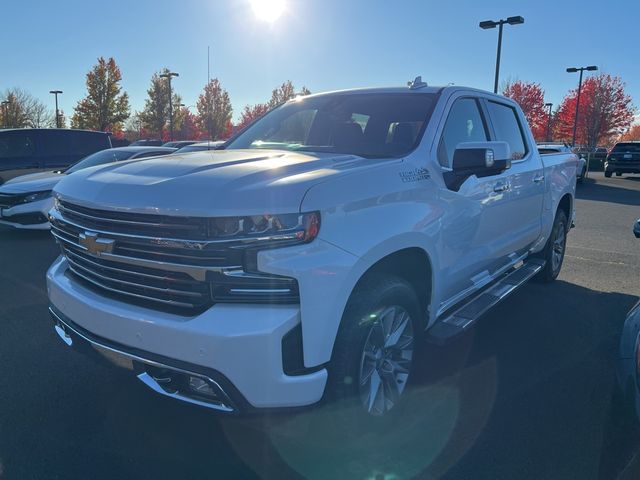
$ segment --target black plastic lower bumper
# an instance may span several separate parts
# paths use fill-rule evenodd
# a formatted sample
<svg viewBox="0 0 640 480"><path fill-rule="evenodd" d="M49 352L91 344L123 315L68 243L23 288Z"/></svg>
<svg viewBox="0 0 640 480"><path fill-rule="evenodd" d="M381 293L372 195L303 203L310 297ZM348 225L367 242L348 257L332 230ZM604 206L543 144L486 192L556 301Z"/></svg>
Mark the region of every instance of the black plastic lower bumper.
<svg viewBox="0 0 640 480"><path fill-rule="evenodd" d="M140 380L157 393L185 402L208 408L225 414L246 413L256 411L228 379L215 370L169 358L121 345L94 335L73 322L52 306L49 309L53 320L56 334L70 347L100 362L107 361L117 366L131 370Z"/></svg>

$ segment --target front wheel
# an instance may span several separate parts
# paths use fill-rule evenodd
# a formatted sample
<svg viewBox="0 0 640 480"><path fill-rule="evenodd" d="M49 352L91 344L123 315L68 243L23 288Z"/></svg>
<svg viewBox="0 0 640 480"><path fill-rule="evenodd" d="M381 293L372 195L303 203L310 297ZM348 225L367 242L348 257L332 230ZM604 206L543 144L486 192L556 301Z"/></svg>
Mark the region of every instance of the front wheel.
<svg viewBox="0 0 640 480"><path fill-rule="evenodd" d="M604 174L605 177L607 178L611 178L612 174L613 173L609 171L605 171Z"/></svg>
<svg viewBox="0 0 640 480"><path fill-rule="evenodd" d="M566 215L564 211L559 210L556 215L551 234L544 249L537 256L545 260L545 267L540 271L536 277L537 280L544 283L548 283L553 281L558 277L563 263L566 247L568 224Z"/></svg>
<svg viewBox="0 0 640 480"><path fill-rule="evenodd" d="M409 283L399 277L372 275L358 286L345 311L335 344L333 356L329 369L327 392L329 400L353 406L359 411L362 417L388 417L390 413L398 411L412 373L414 356L419 337L421 308L415 292Z"/></svg>

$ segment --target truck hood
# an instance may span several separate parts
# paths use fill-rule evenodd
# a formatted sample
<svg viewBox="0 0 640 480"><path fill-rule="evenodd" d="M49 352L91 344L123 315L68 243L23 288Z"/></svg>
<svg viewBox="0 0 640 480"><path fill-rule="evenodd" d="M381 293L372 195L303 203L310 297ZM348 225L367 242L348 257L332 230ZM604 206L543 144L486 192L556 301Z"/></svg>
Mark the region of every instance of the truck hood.
<svg viewBox="0 0 640 480"><path fill-rule="evenodd" d="M90 207L132 212L187 216L222 216L290 213L299 211L302 199L310 187L329 178L359 169L371 168L389 160L373 160L351 155L295 153L285 150L248 150L207 151L168 155L164 157L126 161L82 170L66 177L54 189L61 198Z"/></svg>
<svg viewBox="0 0 640 480"><path fill-rule="evenodd" d="M35 192L51 190L56 186L58 182L64 178L64 174L49 171L24 175L11 179L0 186L0 193L16 193Z"/></svg>

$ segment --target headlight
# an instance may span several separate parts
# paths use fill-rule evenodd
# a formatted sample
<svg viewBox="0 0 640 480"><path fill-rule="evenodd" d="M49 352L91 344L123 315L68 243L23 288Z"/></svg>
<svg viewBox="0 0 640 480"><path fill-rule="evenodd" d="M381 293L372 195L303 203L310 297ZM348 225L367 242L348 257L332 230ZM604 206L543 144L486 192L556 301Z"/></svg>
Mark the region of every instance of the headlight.
<svg viewBox="0 0 640 480"><path fill-rule="evenodd" d="M209 220L209 237L222 240L245 242L253 244L286 243L304 243L309 242L316 238L319 232L320 224L320 216L319 212L282 214L273 215L267 214L263 215L239 217L227 217L213 218Z"/></svg>
<svg viewBox="0 0 640 480"><path fill-rule="evenodd" d="M23 198L22 203L30 203L36 201L41 200L52 197L52 190L49 190L45 191L35 192L28 195Z"/></svg>

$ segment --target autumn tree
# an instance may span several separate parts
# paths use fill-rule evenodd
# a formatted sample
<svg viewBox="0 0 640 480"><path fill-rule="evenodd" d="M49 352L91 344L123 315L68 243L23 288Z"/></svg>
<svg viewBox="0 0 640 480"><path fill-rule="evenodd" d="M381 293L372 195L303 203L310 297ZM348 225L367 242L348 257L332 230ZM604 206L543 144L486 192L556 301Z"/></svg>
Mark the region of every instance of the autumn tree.
<svg viewBox="0 0 640 480"><path fill-rule="evenodd" d="M120 83L122 79L121 71L113 58L106 59L99 56L98 61L86 75L87 96L77 103L71 121L71 127L103 131L118 131L122 129L124 123L129 116L129 101L128 94L122 91Z"/></svg>
<svg viewBox="0 0 640 480"><path fill-rule="evenodd" d="M180 112L182 120L179 130L174 133L175 140L196 140L200 139L205 135L199 126L198 117L192 113L185 107L183 107Z"/></svg>
<svg viewBox="0 0 640 480"><path fill-rule="evenodd" d="M548 113L545 109L544 92L538 83L519 81L509 82L504 86L503 95L516 101L521 107L534 136L536 140L545 140L548 117Z"/></svg>
<svg viewBox="0 0 640 480"><path fill-rule="evenodd" d="M47 128L55 126L55 116L52 110L48 108L45 104L26 91L19 88L12 88L5 91L0 97L0 101L9 103L4 104L0 110L1 126L9 128Z"/></svg>
<svg viewBox="0 0 640 480"><path fill-rule="evenodd" d="M142 122L142 128L161 139L168 140L169 121L170 117L169 86L167 79L159 76L170 72L169 68L164 68L162 71L154 73L151 79L151 85L147 91L148 97L145 101L145 105L144 109L140 114L140 118ZM181 96L172 89L171 93L173 110L173 128L174 132L180 130L182 119L181 110L177 106L182 103Z"/></svg>
<svg viewBox="0 0 640 480"><path fill-rule="evenodd" d="M625 90L625 85L619 77L613 77L607 74L602 74L585 79L582 86L576 138L576 144L583 145L591 148L601 144L608 144L628 130L633 120L635 109L632 104L632 100ZM558 110L554 137L571 142L573 134L577 96L577 89L573 89L563 100Z"/></svg>
<svg viewBox="0 0 640 480"><path fill-rule="evenodd" d="M282 104L298 95L307 95L311 93L307 88L303 86L300 92L296 92L293 84L289 79L281 85L273 90L271 98L268 103L269 108L273 108Z"/></svg>
<svg viewBox="0 0 640 480"><path fill-rule="evenodd" d="M222 87L220 81L216 78L210 80L203 90L198 99L196 104L198 112L197 118L199 128L203 131L208 132L210 139L214 139L222 138L228 123L231 121L233 111L228 92Z"/></svg>
<svg viewBox="0 0 640 480"><path fill-rule="evenodd" d="M240 121L236 126L236 130L240 130L244 128L256 119L265 114L269 109L269 104L256 104L254 105L246 105L241 113Z"/></svg>
<svg viewBox="0 0 640 480"><path fill-rule="evenodd" d="M619 141L640 141L640 124L635 124L630 127L630 129L619 138Z"/></svg>

